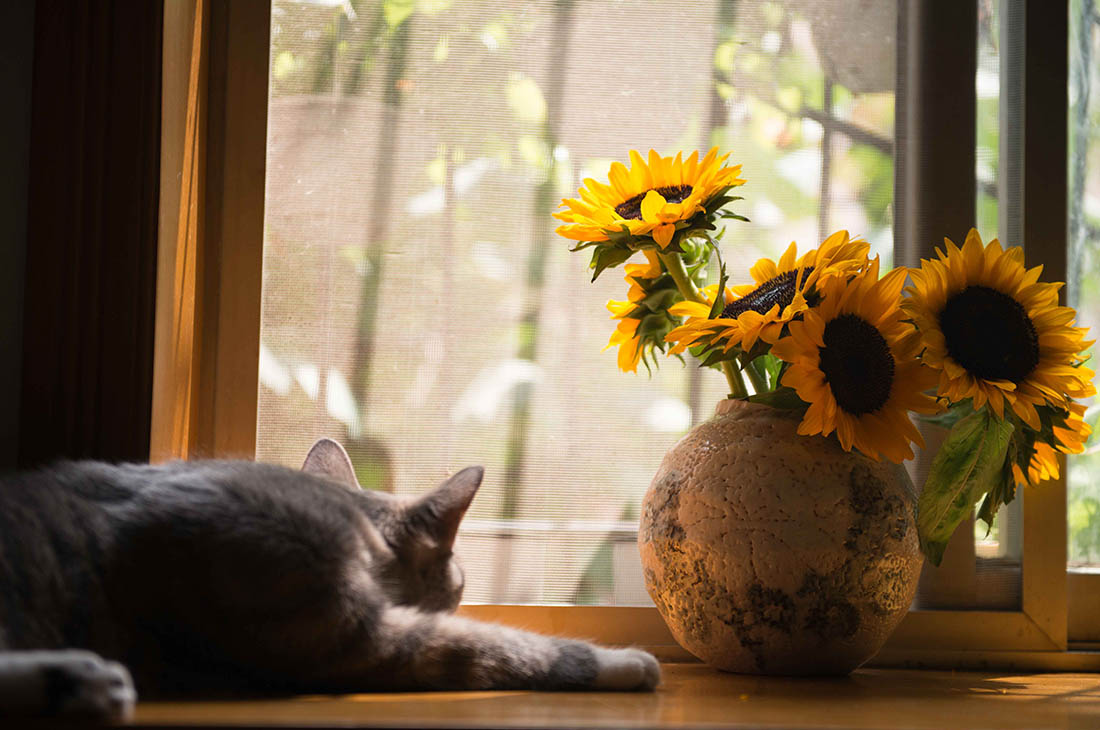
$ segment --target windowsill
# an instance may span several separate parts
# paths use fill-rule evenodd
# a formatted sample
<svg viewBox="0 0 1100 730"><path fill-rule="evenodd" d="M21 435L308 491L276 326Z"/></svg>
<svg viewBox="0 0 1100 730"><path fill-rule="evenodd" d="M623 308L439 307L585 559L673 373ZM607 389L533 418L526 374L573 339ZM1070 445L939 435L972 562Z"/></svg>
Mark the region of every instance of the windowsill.
<svg viewBox="0 0 1100 730"><path fill-rule="evenodd" d="M271 700L139 704L135 719L139 726L358 727L507 728L592 727L813 727L875 728L886 727L937 728L959 725L1006 728L1043 727L1089 727L1100 718L1100 675L862 669L848 677L799 679L723 674L699 664L664 664L664 682L656 693L449 692L445 693L377 694Z"/></svg>

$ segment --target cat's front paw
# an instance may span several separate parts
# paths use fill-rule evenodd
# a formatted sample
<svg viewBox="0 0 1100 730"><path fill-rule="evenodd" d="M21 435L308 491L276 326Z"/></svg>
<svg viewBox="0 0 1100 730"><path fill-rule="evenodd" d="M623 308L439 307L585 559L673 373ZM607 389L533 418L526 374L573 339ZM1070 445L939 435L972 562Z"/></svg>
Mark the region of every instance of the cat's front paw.
<svg viewBox="0 0 1100 730"><path fill-rule="evenodd" d="M596 651L597 673L592 689L602 690L637 691L653 691L659 683L661 674L659 664L655 658L647 652L637 649L609 649L600 647Z"/></svg>
<svg viewBox="0 0 1100 730"><path fill-rule="evenodd" d="M44 652L40 671L47 704L57 715L85 717L115 722L122 722L131 719L136 698L136 694L129 671L120 664L106 660L91 652L76 650Z"/></svg>

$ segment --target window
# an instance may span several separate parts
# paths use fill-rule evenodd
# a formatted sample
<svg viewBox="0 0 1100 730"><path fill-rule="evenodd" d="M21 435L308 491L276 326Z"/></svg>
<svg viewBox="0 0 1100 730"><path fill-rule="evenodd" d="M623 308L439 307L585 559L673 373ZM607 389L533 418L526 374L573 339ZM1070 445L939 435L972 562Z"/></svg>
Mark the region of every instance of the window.
<svg viewBox="0 0 1100 730"><path fill-rule="evenodd" d="M1018 88L1024 50L1018 40L1022 22L999 0L977 2L976 69L973 86L974 104L974 223L985 241L998 237L1007 245L1022 245L1020 204L999 205L1001 200L1018 201L1022 195L1020 168L1015 162L1021 153L1020 96L1012 91ZM1023 580L1021 575L1023 496L1000 509L991 528L974 518L972 534L956 534L944 564L937 569L925 568L917 605L927 609L983 610L1021 610ZM956 241L958 234L941 233L924 245L940 246L944 234ZM945 432L929 427L928 434L937 441Z"/></svg>
<svg viewBox="0 0 1100 730"><path fill-rule="evenodd" d="M1095 64L1100 50L1100 17L1092 0L1078 0L1070 3L1069 46L1069 128L1068 159L1069 197L1067 299L1079 312L1079 325L1089 326L1094 334L1100 325L1100 292L1097 288L1097 270L1100 247L1100 136L1096 102L1100 89L1100 77ZM1068 562L1070 570L1070 637L1083 641L1100 641L1100 628L1089 618L1096 615L1100 597L1100 459L1095 433L1083 454L1068 457ZM1094 397L1085 419L1096 428L1098 404Z"/></svg>
<svg viewBox="0 0 1100 730"><path fill-rule="evenodd" d="M1100 128L1095 101L1100 92L1100 78L1095 61L1100 50L1100 19L1092 2L1074 2L1079 11L1071 14L1070 37L1070 144L1068 152L1070 189L1068 298L1071 305L1078 309L1080 325L1091 327L1095 333L1100 323L1100 292L1096 275L1100 248ZM1090 447L1085 454L1071 458L1069 470L1069 564L1075 568L1100 565L1100 461L1096 449ZM1091 424L1096 421L1096 405L1092 405L1086 417Z"/></svg>
<svg viewBox="0 0 1100 730"><path fill-rule="evenodd" d="M684 2L616 3L566 2L325 3L278 0L272 5L272 52L257 456L293 465L318 435L334 435L349 446L366 486L415 493L469 461L487 465L486 481L462 527L457 548L467 567L467 601L492 603L649 605L635 553L637 507L666 449L725 394L721 376L668 360L651 377L618 373L613 352L601 352L614 328L603 305L626 294L620 268L589 284L586 256L570 253L550 214L589 177L604 177L608 163L632 149L730 149L749 179L743 211L754 223L729 227L724 247L733 269L743 273L761 255L777 256L791 239L808 249L841 224L867 237L890 259L895 10L887 4L856 21L848 3L801 13L779 3ZM883 40L872 48L856 44L865 35Z"/></svg>
<svg viewBox="0 0 1100 730"><path fill-rule="evenodd" d="M633 536L636 506L665 448L723 394L720 379L700 380L673 361L649 379L616 373L613 355L599 353L612 329L598 312L624 289L615 269L589 285L584 261L551 233L556 202L629 148L694 149L718 144L745 165L748 225L732 228L723 248L735 271L793 239L810 248L835 226L866 235L876 252L904 263L947 232L972 226L981 171L964 119L980 140L973 79L957 69L979 68L973 38L1005 52L997 5L937 7L906 3L866 13L841 0L807 11L779 2L385 2L275 1L269 11L221 0L194 0L201 18L181 35L207 28L198 62L175 69L185 104L165 121L189 119L182 111L208 102L207 125L179 123L184 173L161 216L178 234L161 264L162 280L175 286L175 315L161 318L166 331L194 335L161 338L165 389L159 400L162 453L246 454L295 465L315 436L343 436L369 487L415 492L469 461L488 465L488 478L459 539L469 574L469 613L647 645L669 640L636 575ZM1023 499L1014 598L992 607L970 604L910 612L880 662L988 662L1022 651L1044 666L1068 666L1065 623L1064 554L1064 493L1057 484ZM1025 62L1065 42L1065 27L1029 16L1024 72L1053 74L1029 82L1022 142L1011 150L1047 181L1062 167L1057 112L1066 113L1057 68ZM1044 249L1039 225L1066 218L1056 183L1022 192L1029 260L1045 260L1056 275L1063 251ZM973 542L970 566L1006 555ZM266 159L266 220L256 171ZM270 94L257 93L254 81L270 67ZM993 181L1007 164L999 141ZM207 166L186 165L188 148ZM504 603L544 604L511 611Z"/></svg>

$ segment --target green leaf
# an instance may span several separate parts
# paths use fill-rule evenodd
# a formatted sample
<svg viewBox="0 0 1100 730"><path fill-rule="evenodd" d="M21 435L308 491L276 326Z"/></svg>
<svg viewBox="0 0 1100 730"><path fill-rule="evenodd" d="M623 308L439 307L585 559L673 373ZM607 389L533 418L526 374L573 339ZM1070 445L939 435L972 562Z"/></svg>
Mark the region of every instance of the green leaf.
<svg viewBox="0 0 1100 730"><path fill-rule="evenodd" d="M630 249L624 248L604 246L596 249L593 254L590 266L594 271L591 281L595 281L597 278L605 269L617 266L628 260L633 253Z"/></svg>
<svg viewBox="0 0 1100 730"><path fill-rule="evenodd" d="M1006 454L998 481L985 497L978 511L978 518L985 522L987 529L987 537L993 525L993 520L1002 505L1010 503L1015 498L1016 484L1012 469L1013 462L1017 459L1018 444L1021 439L1020 434L1022 430L1017 427L1008 443Z"/></svg>
<svg viewBox="0 0 1100 730"><path fill-rule="evenodd" d="M739 362L742 369L746 368L751 363L769 352L771 345L759 338L753 345L750 351L742 351Z"/></svg>
<svg viewBox="0 0 1100 730"><path fill-rule="evenodd" d="M633 238L628 227L624 224L617 230L610 230L605 231L609 240L613 243L624 243Z"/></svg>
<svg viewBox="0 0 1100 730"><path fill-rule="evenodd" d="M686 267L689 276L696 285L701 287L705 286L706 274L706 268L708 264L708 260L702 259L697 262Z"/></svg>
<svg viewBox="0 0 1100 730"><path fill-rule="evenodd" d="M678 291L674 289L663 289L648 294L641 302L650 312L660 312L666 310L680 298Z"/></svg>
<svg viewBox="0 0 1100 730"><path fill-rule="evenodd" d="M780 387L773 391L753 395L746 398L749 402L761 404L781 409L795 410L807 408L808 404L799 398L796 391L792 388L786 387Z"/></svg>
<svg viewBox="0 0 1100 730"><path fill-rule="evenodd" d="M782 376L790 365L781 359L769 353L766 357L770 385L773 389L779 387Z"/></svg>
<svg viewBox="0 0 1100 730"><path fill-rule="evenodd" d="M1000 487L997 497L1002 505L1012 503L1016 493L1016 481L1012 467L1014 462L1018 457L1018 442L1016 435L1021 430L1017 425L1009 442L1002 469ZM992 517L996 512L990 514L991 519L986 520L987 526L992 527Z"/></svg>
<svg viewBox="0 0 1100 730"><path fill-rule="evenodd" d="M952 428L957 422L970 415L974 412L971 399L969 398L951 405L947 410L942 413L931 415L920 415L919 417L922 421L946 428Z"/></svg>
<svg viewBox="0 0 1100 730"><path fill-rule="evenodd" d="M383 15L387 24L392 29L402 24L415 10L413 0L384 0L383 5Z"/></svg>
<svg viewBox="0 0 1100 730"><path fill-rule="evenodd" d="M571 253L578 251L594 246L605 245L607 242L599 241L585 241L576 243L573 247L569 249Z"/></svg>
<svg viewBox="0 0 1100 730"><path fill-rule="evenodd" d="M706 356L701 362L701 366L706 367L712 366L722 362L733 361L737 359L740 354L740 349L735 347L726 353L721 347L717 347Z"/></svg>
<svg viewBox="0 0 1100 730"><path fill-rule="evenodd" d="M783 368L784 362L773 354L767 352L757 357L750 362L748 366L752 369L767 386L768 391L773 391L777 388L780 375Z"/></svg>
<svg viewBox="0 0 1100 730"><path fill-rule="evenodd" d="M1009 442L1015 427L1010 420L997 418L985 409L964 418L956 423L936 455L918 501L917 520L922 551L934 565L939 565L948 541L960 523L968 517L979 498L997 486L1002 476Z"/></svg>
<svg viewBox="0 0 1100 730"><path fill-rule="evenodd" d="M663 351L663 334L667 329L667 319L661 315L645 314L640 319L640 323L636 332L637 335L643 342L652 341L655 346L660 345ZM654 338L655 333L660 335Z"/></svg>
<svg viewBox="0 0 1100 730"><path fill-rule="evenodd" d="M719 279L715 297L709 313L708 318L712 319L718 317L725 308L725 301L724 292L728 279L728 275L725 265L718 248L714 247L714 251L719 263Z"/></svg>
<svg viewBox="0 0 1100 730"><path fill-rule="evenodd" d="M764 366L763 357L757 357L749 362L741 369L750 371L754 379L754 383L758 381L767 385L767 373ZM764 392L770 392L772 388L765 388Z"/></svg>
<svg viewBox="0 0 1100 730"><path fill-rule="evenodd" d="M978 518L986 523L986 531L985 535L987 538L991 531L993 519L1001 504L1000 500L996 496L997 489L994 489L987 493L982 501L978 511Z"/></svg>
<svg viewBox="0 0 1100 730"><path fill-rule="evenodd" d="M742 197L734 196L727 196L726 194L733 186L727 186L717 191L716 190L713 196L704 208L705 214L710 215L719 208L731 202L744 199Z"/></svg>

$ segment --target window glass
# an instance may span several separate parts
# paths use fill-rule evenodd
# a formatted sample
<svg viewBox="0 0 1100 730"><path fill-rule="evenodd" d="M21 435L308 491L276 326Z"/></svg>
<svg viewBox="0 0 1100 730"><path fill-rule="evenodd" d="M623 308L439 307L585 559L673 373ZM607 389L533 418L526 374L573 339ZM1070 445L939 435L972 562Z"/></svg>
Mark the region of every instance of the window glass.
<svg viewBox="0 0 1100 730"><path fill-rule="evenodd" d="M1004 16L1005 5L999 0L979 0L976 84L976 225L985 241L998 237L1005 246L1022 245L1022 216L1011 217L1020 209L1019 197L1022 193L1017 169L1001 159L1003 155L1013 155L1022 160L1023 135L1002 136L1002 125L1008 124L1018 130L1022 128L1022 95L1002 98L1005 91L1018 85L1012 76L1023 72L1023 36L1012 25L1023 21L1018 15ZM976 579L979 584L976 599L981 607L1016 608L1020 600L1020 561L1022 548L1023 490L1017 490L1017 499L999 509L992 528L975 518Z"/></svg>
<svg viewBox="0 0 1100 730"><path fill-rule="evenodd" d="M466 600L478 602L648 604L634 542L639 503L664 453L693 423L708 417L725 391L722 375L667 360L651 376L618 372L614 350L602 351L614 327L604 305L627 294L620 268L590 284L586 258L554 233L553 210L588 177L606 179L608 165L634 149L672 153L719 146L744 167L741 212L753 221L729 227L722 251L737 284L759 256L777 256L792 239L809 249L835 228L864 236L890 267L896 17L894 3L706 0L312 0L276 0L273 6L258 443L258 459L297 465L314 438L331 435L346 444L365 486L412 495L471 462L486 465L485 483L462 527L457 547L467 572Z"/></svg>
<svg viewBox="0 0 1100 730"><path fill-rule="evenodd" d="M1068 230L1069 238L1067 299L1078 311L1078 326L1090 326L1093 339L1100 330L1100 67L1100 17L1094 0L1070 0L1069 29L1069 53ZM1074 567L1100 567L1100 450L1095 432L1100 404L1093 397L1085 417L1095 430L1083 454L1068 457L1068 561ZM1097 363L1089 362L1094 371Z"/></svg>
<svg viewBox="0 0 1100 730"><path fill-rule="evenodd" d="M996 0L978 0L978 29L977 66L975 83L976 105L976 165L975 174L977 183L976 198L976 225L985 241L998 236L998 177L1001 79L1000 74L999 10L1000 2Z"/></svg>

